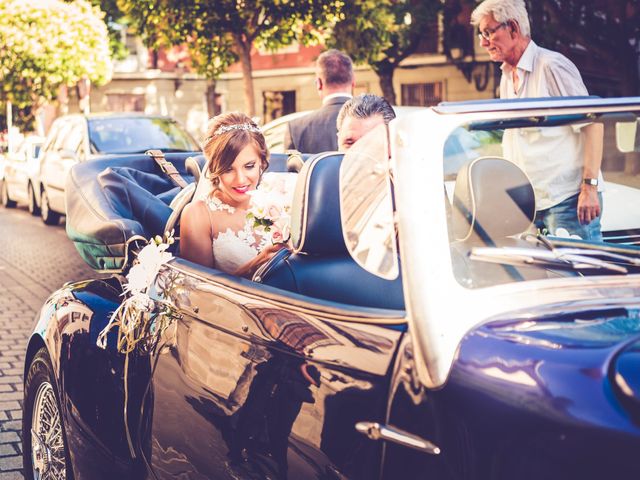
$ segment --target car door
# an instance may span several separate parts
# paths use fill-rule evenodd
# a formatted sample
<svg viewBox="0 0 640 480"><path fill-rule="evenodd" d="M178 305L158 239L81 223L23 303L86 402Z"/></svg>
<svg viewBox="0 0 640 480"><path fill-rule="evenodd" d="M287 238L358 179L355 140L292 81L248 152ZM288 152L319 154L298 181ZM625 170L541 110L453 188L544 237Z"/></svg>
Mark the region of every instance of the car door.
<svg viewBox="0 0 640 480"><path fill-rule="evenodd" d="M72 126L68 119L62 118L54 125L55 131L52 131L52 136L51 140L47 142L41 165L40 177L41 187L41 192L46 192L49 200L49 204L52 205L51 196L55 197L59 197L63 183L61 179L62 169L62 161L60 157L66 135L68 134Z"/></svg>
<svg viewBox="0 0 640 480"><path fill-rule="evenodd" d="M159 277L157 298L168 300L176 309L178 319L164 335L163 346L157 356L146 405L146 426L142 429L141 446L156 478L224 479L237 478L372 478L378 473L382 444L367 439L355 430L358 421L384 421L388 387L388 375L402 332L402 312L365 310L326 302L321 304L297 295L279 295L275 289L225 275L217 275L178 259Z"/></svg>
<svg viewBox="0 0 640 480"><path fill-rule="evenodd" d="M83 144L83 122L76 119L69 121L69 126L65 132L61 132L61 141L56 143L55 151L48 163L46 179L47 179L46 186L51 208L57 212L61 213L65 213L64 197L64 190L67 177L72 166L80 161L80 156Z"/></svg>

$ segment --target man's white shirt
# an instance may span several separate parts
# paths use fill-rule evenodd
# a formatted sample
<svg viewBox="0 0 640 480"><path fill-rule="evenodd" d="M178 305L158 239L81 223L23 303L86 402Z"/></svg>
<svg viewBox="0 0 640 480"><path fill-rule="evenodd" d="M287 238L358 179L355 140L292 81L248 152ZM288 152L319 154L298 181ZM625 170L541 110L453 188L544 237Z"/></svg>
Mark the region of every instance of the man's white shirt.
<svg viewBox="0 0 640 480"><path fill-rule="evenodd" d="M503 138L503 149L505 157L521 166L529 177L534 187L536 198L536 206L538 210L547 209L578 193L581 185L584 160L584 138L580 131L586 124L568 126L552 127L533 127L505 130ZM503 73L500 85L500 98L507 99L559 96L586 96L588 93L577 68L568 58L561 54L538 46L531 39L517 66L518 88L516 92L512 75L514 69L505 63L501 67ZM599 179L602 186L602 176L600 172Z"/></svg>

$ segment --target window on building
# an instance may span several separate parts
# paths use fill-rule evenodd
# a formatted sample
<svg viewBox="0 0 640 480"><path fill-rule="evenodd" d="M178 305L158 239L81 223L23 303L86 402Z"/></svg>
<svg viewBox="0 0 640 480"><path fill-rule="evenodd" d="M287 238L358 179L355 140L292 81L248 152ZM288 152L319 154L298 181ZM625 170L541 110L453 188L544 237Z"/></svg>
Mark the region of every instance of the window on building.
<svg viewBox="0 0 640 480"><path fill-rule="evenodd" d="M432 83L402 84L401 89L402 105L409 106L432 106L437 104L442 101L443 86L443 82L436 82Z"/></svg>
<svg viewBox="0 0 640 480"><path fill-rule="evenodd" d="M144 112L145 108L145 98L144 94L117 94L109 93L107 96L108 111L117 112Z"/></svg>
<svg viewBox="0 0 640 480"><path fill-rule="evenodd" d="M266 123L284 115L295 112L295 106L296 102L295 91L263 91L263 122Z"/></svg>

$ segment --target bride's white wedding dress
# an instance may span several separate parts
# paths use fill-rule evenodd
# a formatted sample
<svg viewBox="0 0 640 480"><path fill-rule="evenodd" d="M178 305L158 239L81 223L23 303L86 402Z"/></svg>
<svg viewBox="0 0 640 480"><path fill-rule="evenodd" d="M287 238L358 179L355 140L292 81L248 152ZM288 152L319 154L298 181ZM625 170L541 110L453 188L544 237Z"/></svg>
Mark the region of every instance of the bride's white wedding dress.
<svg viewBox="0 0 640 480"><path fill-rule="evenodd" d="M253 259L266 244L268 239L256 236L249 221L245 221L243 229L236 231L229 227L224 230L219 232L213 241L213 246L214 268L218 269L227 273L233 273L240 267ZM210 197L206 201L208 208L213 211L225 211L230 215L235 214L235 208L224 203L220 200L214 197Z"/></svg>
<svg viewBox="0 0 640 480"><path fill-rule="evenodd" d="M234 208L213 195L208 194L203 199L211 212L218 212L214 221L219 229L213 240L213 247L214 268L229 273L235 273L242 266L251 260L263 249L272 242L269 234L263 236L256 233L253 227L253 221L248 220L243 212L242 228L237 229L239 212ZM269 172L264 175L259 189L275 189L292 195L297 175L293 173L277 173ZM232 224L237 228L231 228L226 224Z"/></svg>

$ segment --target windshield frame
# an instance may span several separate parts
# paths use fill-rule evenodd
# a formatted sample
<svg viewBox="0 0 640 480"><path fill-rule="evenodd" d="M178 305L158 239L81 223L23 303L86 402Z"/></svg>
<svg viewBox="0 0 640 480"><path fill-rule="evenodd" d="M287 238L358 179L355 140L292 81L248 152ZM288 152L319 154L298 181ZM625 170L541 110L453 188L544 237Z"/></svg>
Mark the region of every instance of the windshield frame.
<svg viewBox="0 0 640 480"><path fill-rule="evenodd" d="M596 276L533 280L469 289L459 284L453 273L443 188L444 171L443 158L445 141L455 128L474 122L504 120L558 114L575 115L593 113L639 111L640 97L625 100L589 99L568 102L571 106L534 99L531 103L536 108L526 109L523 102L510 111L508 104L493 103L491 111L439 113L434 109L426 109L392 121L390 125L392 154L391 165L394 177L394 197L397 207L396 216L407 314L416 356L419 377L426 386L437 388L445 383L463 337L473 328L489 320L517 310L538 309L542 306L588 300L609 302L616 298L640 297L640 274L612 275L607 272Z"/></svg>

